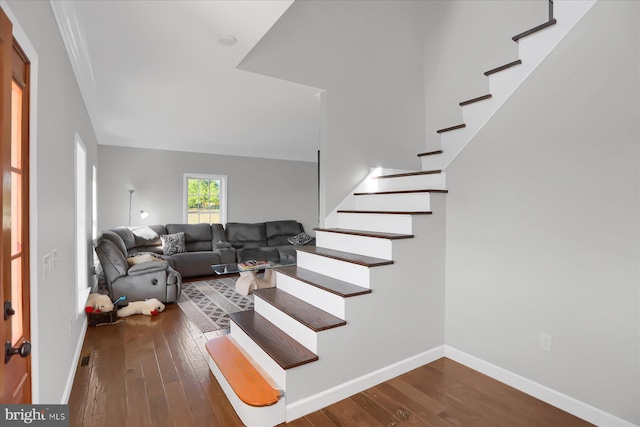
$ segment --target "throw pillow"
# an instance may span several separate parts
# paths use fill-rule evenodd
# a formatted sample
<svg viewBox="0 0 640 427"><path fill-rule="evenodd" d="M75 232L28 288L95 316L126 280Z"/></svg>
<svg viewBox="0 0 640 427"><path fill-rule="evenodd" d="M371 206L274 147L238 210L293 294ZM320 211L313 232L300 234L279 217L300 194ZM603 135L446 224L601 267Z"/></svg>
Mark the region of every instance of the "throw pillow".
<svg viewBox="0 0 640 427"><path fill-rule="evenodd" d="M293 245L303 245L308 243L313 239L309 235L303 232L287 239Z"/></svg>
<svg viewBox="0 0 640 427"><path fill-rule="evenodd" d="M184 232L181 232L173 234L161 235L163 255L171 255L186 252L185 243L185 237Z"/></svg>

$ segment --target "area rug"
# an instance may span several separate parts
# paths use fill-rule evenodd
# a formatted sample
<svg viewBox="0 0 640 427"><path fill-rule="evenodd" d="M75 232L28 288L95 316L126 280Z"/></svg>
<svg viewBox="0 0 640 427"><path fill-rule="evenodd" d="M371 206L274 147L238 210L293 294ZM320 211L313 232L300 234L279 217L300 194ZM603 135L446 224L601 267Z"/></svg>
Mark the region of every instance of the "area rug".
<svg viewBox="0 0 640 427"><path fill-rule="evenodd" d="M235 292L235 284L236 278L222 278L218 279L186 283L182 283L182 293L177 303L182 310L197 327L203 333L224 329L229 330L229 313L253 309L253 295L244 296Z"/></svg>

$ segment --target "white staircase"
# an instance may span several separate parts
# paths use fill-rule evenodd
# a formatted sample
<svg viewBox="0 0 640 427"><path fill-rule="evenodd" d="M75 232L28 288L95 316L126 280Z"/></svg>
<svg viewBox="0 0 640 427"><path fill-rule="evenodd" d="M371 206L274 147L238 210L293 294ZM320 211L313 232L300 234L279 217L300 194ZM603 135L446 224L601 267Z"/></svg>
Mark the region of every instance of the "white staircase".
<svg viewBox="0 0 640 427"><path fill-rule="evenodd" d="M240 417L246 425L267 426L290 421L443 356L444 352L445 220L446 167L553 48L596 1L555 0L556 24L520 39L520 62L488 72L491 96L462 105L465 127L441 132L441 151L422 154L422 172L374 169L325 221L326 228L316 229L316 247L299 247L296 266L277 270L277 288L255 291L255 311L231 315L231 341L280 398L265 405L240 399L234 390L234 377L219 368L216 359L225 355L212 354L211 368Z"/></svg>

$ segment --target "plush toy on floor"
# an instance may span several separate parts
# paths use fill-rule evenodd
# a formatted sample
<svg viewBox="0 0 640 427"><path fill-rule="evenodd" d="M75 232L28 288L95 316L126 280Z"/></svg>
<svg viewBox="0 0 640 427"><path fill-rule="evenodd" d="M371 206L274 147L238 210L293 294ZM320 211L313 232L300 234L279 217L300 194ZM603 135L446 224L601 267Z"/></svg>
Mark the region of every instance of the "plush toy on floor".
<svg viewBox="0 0 640 427"><path fill-rule="evenodd" d="M93 313L108 312L114 310L114 305L111 301L108 295L105 295L97 293L91 293L88 298L87 302L85 305L85 313Z"/></svg>
<svg viewBox="0 0 640 427"><path fill-rule="evenodd" d="M157 299L155 298L143 301L139 301L131 302L125 307L117 311L118 317L125 317L137 314L152 315L156 315L161 312L165 310L165 305Z"/></svg>

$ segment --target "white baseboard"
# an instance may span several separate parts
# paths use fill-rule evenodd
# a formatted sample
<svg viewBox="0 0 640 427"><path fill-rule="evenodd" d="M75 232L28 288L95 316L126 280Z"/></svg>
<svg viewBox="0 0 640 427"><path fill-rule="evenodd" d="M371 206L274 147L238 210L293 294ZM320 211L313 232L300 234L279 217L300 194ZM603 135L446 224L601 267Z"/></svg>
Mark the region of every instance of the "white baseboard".
<svg viewBox="0 0 640 427"><path fill-rule="evenodd" d="M638 427L637 425L594 407L509 371L449 346L444 345L444 356L506 384L516 389L596 425L603 427Z"/></svg>
<svg viewBox="0 0 640 427"><path fill-rule="evenodd" d="M69 399L72 389L74 380L84 341L84 339L87 329L88 325L88 321L86 315L82 324L82 329L76 346L76 350L74 355L73 362L71 365L67 381L64 392L62 398L61 404L68 404Z"/></svg>
<svg viewBox="0 0 640 427"><path fill-rule="evenodd" d="M325 407L383 382L441 358L445 356L445 349L443 345L411 357L349 381L317 394L287 405L286 410L286 421L289 422Z"/></svg>

